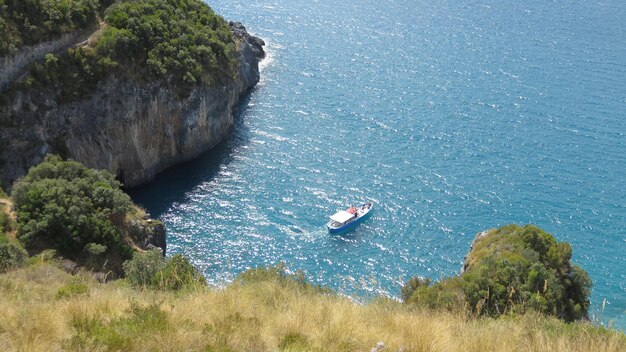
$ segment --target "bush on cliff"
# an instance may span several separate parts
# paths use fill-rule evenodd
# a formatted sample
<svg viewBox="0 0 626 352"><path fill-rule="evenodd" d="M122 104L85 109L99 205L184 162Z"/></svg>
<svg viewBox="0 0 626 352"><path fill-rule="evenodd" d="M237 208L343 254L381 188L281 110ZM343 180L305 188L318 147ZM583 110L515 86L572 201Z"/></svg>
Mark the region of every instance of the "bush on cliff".
<svg viewBox="0 0 626 352"><path fill-rule="evenodd" d="M103 264L107 259L130 257L132 250L122 238L120 229L127 213L132 209L132 203L129 197L119 189L120 185L109 172L90 169L75 161L64 161L56 156L47 156L44 162L30 169L27 175L15 183L12 194L17 214L17 237L30 252L36 253L46 249L55 249L62 256L94 267L99 264Z"/></svg>
<svg viewBox="0 0 626 352"><path fill-rule="evenodd" d="M553 315L567 321L577 320L587 316L591 283L587 273L576 265L570 263L572 252L569 243L560 243L551 235L532 225L521 226L510 225L491 231L476 240L472 249L467 258L465 271L459 276L445 279L432 285L425 283L415 284L414 279L410 280L403 290L403 298L409 303L433 308L466 309L477 315L497 316L507 313L523 313L529 311L535 311L548 315Z"/></svg>

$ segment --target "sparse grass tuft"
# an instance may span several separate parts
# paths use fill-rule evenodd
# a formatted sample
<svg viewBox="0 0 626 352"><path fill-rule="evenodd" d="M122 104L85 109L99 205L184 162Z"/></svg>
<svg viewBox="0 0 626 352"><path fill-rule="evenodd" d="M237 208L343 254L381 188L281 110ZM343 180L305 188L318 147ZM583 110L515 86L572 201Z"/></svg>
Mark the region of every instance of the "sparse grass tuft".
<svg viewBox="0 0 626 352"><path fill-rule="evenodd" d="M304 336L299 333L289 333L284 336L280 342L279 341L278 348L282 351L303 351L309 349L308 339Z"/></svg>
<svg viewBox="0 0 626 352"><path fill-rule="evenodd" d="M156 335L164 331L167 327L167 318L166 313L162 311L159 304L153 303L146 306L142 306L135 302L131 302L130 308L125 316L118 317L109 322L83 316L75 316L71 323L76 332L68 344L71 349L92 350L102 346L111 351L127 351L133 349L133 341L143 335Z"/></svg>
<svg viewBox="0 0 626 352"><path fill-rule="evenodd" d="M70 298L81 295L85 295L89 293L89 287L85 282L75 281L77 282L72 282L61 287L57 292L57 298L61 299L65 299Z"/></svg>
<svg viewBox="0 0 626 352"><path fill-rule="evenodd" d="M55 250L53 249L47 249L27 259L27 264L31 266L42 265L49 265L60 266L60 260Z"/></svg>

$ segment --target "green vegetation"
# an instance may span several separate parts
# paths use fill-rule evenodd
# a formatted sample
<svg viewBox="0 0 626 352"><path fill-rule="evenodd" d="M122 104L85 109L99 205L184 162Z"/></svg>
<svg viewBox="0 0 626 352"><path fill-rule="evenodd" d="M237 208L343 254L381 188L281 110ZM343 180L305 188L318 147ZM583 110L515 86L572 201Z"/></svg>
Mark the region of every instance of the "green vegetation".
<svg viewBox="0 0 626 352"><path fill-rule="evenodd" d="M131 306L127 311L124 317L117 318L107 322L92 318L78 318L73 320L72 324L76 332L73 338L69 343L70 348L76 350L91 350L95 347L100 346L104 346L111 351L127 351L132 349L134 340L141 336L154 336L164 332L168 325L166 313L162 311L160 305L155 303L145 306L141 306L135 302L131 302Z"/></svg>
<svg viewBox="0 0 626 352"><path fill-rule="evenodd" d="M84 281L79 279L80 280L75 280L65 285L58 289L57 294L57 298L62 299L66 299L74 297L80 295L85 295L89 293L89 287Z"/></svg>
<svg viewBox="0 0 626 352"><path fill-rule="evenodd" d="M192 288L207 285L204 277L189 263L187 259L178 254L170 258L164 258L159 248L148 251L134 253L132 260L124 262L123 266L126 278L132 286L140 288L150 288L175 291L187 288Z"/></svg>
<svg viewBox="0 0 626 352"><path fill-rule="evenodd" d="M98 0L0 0L0 56L13 53L23 46L36 44L40 42L54 39L62 34L85 28L96 23L96 11L99 7Z"/></svg>
<svg viewBox="0 0 626 352"><path fill-rule="evenodd" d="M28 256L26 252L18 242L10 238L9 239L9 234L13 229L13 223L9 214L8 204L11 204L5 199L1 199L7 197L4 193L0 191L0 273L8 272L8 271L16 269L23 266Z"/></svg>
<svg viewBox="0 0 626 352"><path fill-rule="evenodd" d="M186 258L179 254L177 254L167 259L167 263L163 269L157 272L153 280L154 285L160 289L176 291L185 288L193 288L199 286L206 286L206 279L192 266Z"/></svg>
<svg viewBox="0 0 626 352"><path fill-rule="evenodd" d="M0 105L6 105L20 91L28 91L35 95L43 95L61 102L69 102L87 98L95 91L98 83L110 74L143 83L160 81L175 89L183 97L197 84L213 84L234 74L237 63L235 56L236 46L226 21L214 13L210 7L200 0L128 0L114 3L104 11L106 24L92 37L90 45L71 49L60 55L48 54L44 61L33 64L29 75L11 87L0 101ZM28 0L35 3L48 3L43 0ZM111 1L101 1L99 5L104 6Z"/></svg>
<svg viewBox="0 0 626 352"><path fill-rule="evenodd" d="M110 65L140 63L148 66L148 74L153 78L170 78L175 85L192 85L198 82L210 82L221 73L230 73L235 63L233 57L235 46L228 24L208 6L200 0L138 0L116 3L106 10L105 20L109 26L98 43L96 50L97 55Z"/></svg>
<svg viewBox="0 0 626 352"><path fill-rule="evenodd" d="M35 255L28 257L26 261L26 265L52 265L58 267L62 267L62 258L58 256L54 249L47 249Z"/></svg>
<svg viewBox="0 0 626 352"><path fill-rule="evenodd" d="M9 272L7 271L13 270L22 266L25 262L27 257L28 257L26 251L18 244L13 241L9 240L5 235L0 234L0 273Z"/></svg>
<svg viewBox="0 0 626 352"><path fill-rule="evenodd" d="M334 291L328 288L317 285L313 285L308 282L304 273L299 270L292 274L288 273L285 269L284 263L280 262L278 265L266 267L250 269L240 274L236 279L234 283L236 285L252 285L264 282L273 282L281 287L291 289L297 290L304 293L327 294L334 294Z"/></svg>
<svg viewBox="0 0 626 352"><path fill-rule="evenodd" d="M467 259L465 272L459 276L445 279L430 286L429 280L411 279L402 290L403 299L409 303L432 308L467 309L474 314L496 317L506 313L522 313L533 311L571 321L583 318L587 316L591 283L587 273L577 266L570 263L572 252L569 244L557 242L553 236L532 225L521 226L509 225L490 232L475 241L474 246Z"/></svg>
<svg viewBox="0 0 626 352"><path fill-rule="evenodd" d="M47 156L44 162L30 169L27 175L15 183L12 194L17 214L18 238L31 253L36 253L46 249L54 249L62 256L91 266L95 268L112 258L129 258L132 252L131 248L122 238L120 229L128 212L133 208L129 197L119 189L120 185L110 173L87 168L78 162L61 160L58 156Z"/></svg>
<svg viewBox="0 0 626 352"><path fill-rule="evenodd" d="M5 211L5 205L0 203L0 236L4 235L4 234L10 230L11 226L11 221L9 215Z"/></svg>
<svg viewBox="0 0 626 352"><path fill-rule="evenodd" d="M134 253L132 259L124 262L123 267L125 275L130 284L136 287L143 288L151 286L154 278L158 272L164 268L166 264L166 260L163 257L161 251L157 249L148 251Z"/></svg>

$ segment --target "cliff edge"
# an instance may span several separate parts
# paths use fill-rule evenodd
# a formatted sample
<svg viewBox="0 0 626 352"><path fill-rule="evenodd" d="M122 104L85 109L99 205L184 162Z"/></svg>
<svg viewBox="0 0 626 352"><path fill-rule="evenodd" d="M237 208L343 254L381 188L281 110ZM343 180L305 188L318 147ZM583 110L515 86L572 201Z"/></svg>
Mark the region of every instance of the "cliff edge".
<svg viewBox="0 0 626 352"><path fill-rule="evenodd" d="M28 168L41 162L46 154L53 153L76 160L92 168L108 170L127 186L134 186L152 179L161 170L196 157L223 140L233 125L233 112L242 98L259 80L259 61L264 57L263 40L249 34L243 25L236 22L220 23L214 25L228 34L217 33L226 44L212 48L216 40L211 39L210 46L194 45L199 39L193 38L190 58L180 58L180 53L157 41L125 61L109 63L117 56L102 53L115 44L118 55L130 44L122 41L126 32L132 32L131 21L124 22L112 14L109 21L121 28L110 28L100 41L105 44L68 50L69 59L46 54L45 62L35 62L30 74L1 91L0 108L0 178L5 189L10 188L15 180L26 173ZM186 1L192 6L210 8L201 2ZM179 66L185 69L184 64L196 71L175 71ZM61 72L52 79L45 77L55 70ZM153 59L155 50L161 50L163 56ZM199 67L204 62L211 62L211 68ZM135 37L141 38L141 33L134 33Z"/></svg>

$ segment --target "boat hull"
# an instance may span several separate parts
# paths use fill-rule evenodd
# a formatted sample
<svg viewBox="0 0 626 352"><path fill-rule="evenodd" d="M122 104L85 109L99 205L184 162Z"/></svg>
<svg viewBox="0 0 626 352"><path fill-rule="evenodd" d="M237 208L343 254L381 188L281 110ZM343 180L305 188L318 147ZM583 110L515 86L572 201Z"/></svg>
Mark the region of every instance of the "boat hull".
<svg viewBox="0 0 626 352"><path fill-rule="evenodd" d="M329 232L329 233L334 234L344 233L351 230L355 228L365 220L370 217L370 216L372 212L372 208L370 208L366 213L354 220L349 222L342 226L337 228L329 226L328 223L326 226Z"/></svg>

